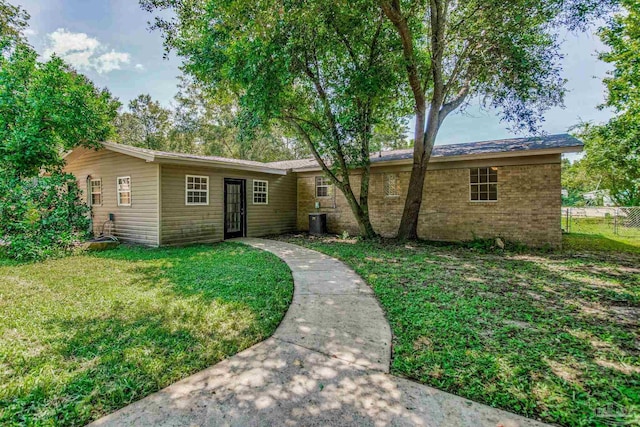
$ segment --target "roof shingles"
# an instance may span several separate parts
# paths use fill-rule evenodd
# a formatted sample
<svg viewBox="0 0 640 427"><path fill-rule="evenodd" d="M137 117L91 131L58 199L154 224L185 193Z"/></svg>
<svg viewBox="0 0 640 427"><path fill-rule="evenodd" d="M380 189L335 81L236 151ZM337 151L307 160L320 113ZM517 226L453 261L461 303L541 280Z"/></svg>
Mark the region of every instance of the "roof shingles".
<svg viewBox="0 0 640 427"><path fill-rule="evenodd" d="M572 148L580 148L584 145L577 139L567 134L545 136L525 138L517 138L435 146L431 157L451 157L475 155L484 155L494 153L517 152L550 149L565 149L570 152ZM264 163L255 161L227 158L221 157L159 151L136 147L126 146L127 150L151 156L186 160L219 162L251 167L263 167L282 170L317 168L319 164L312 158ZM371 157L372 163L412 159L413 149L402 149L404 150L383 151L375 153ZM111 145L124 147L119 144L109 143Z"/></svg>

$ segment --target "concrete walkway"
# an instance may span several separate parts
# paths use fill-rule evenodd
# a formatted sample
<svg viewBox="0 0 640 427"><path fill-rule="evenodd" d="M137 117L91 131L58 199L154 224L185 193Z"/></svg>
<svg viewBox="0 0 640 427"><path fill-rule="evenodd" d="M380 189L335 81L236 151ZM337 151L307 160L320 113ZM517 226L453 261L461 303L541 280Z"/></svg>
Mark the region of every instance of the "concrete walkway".
<svg viewBox="0 0 640 427"><path fill-rule="evenodd" d="M293 274L295 289L292 305L273 337L209 368L164 389L95 422L95 426L207 426L230 425L234 426L345 425L369 426L402 425L429 426L489 426L493 427L538 426L542 424L388 374L391 349L391 332L382 310L370 289L359 276L341 262L320 253L282 242L245 238L237 241L274 253L288 264Z"/></svg>

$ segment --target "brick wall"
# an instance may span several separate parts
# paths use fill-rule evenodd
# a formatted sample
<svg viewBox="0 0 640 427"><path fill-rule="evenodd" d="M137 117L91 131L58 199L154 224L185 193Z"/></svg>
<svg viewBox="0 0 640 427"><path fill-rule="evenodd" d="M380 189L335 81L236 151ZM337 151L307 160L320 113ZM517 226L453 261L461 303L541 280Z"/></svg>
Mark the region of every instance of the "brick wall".
<svg viewBox="0 0 640 427"><path fill-rule="evenodd" d="M561 204L560 155L551 158L552 163L499 165L500 161L472 165L473 167L498 166L498 202L471 202L469 194L469 167L461 167L464 162L449 168L441 165L427 174L418 229L419 238L431 240L460 241L475 239L499 237L537 247L547 245L558 248L561 244L560 216ZM298 174L298 229L308 231L308 213L318 211L328 214L328 228L331 233L341 233L345 230L352 234L358 234L357 223L342 193L338 189L332 197L316 199L315 194L315 176L321 172ZM376 231L386 237L393 237L397 231L404 206L404 197L384 197L384 174L396 173L400 181L400 194L405 194L411 172L406 168L372 167L370 187L370 212L372 223ZM354 174L350 180L354 189L359 190L360 175ZM315 202L320 202L320 209L315 209Z"/></svg>

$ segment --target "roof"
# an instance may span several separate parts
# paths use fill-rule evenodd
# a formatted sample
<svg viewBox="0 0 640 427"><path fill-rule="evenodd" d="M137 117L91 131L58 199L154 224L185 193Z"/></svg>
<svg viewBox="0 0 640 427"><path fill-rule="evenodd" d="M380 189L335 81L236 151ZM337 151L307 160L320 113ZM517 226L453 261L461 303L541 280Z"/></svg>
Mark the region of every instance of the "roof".
<svg viewBox="0 0 640 427"><path fill-rule="evenodd" d="M463 160L469 158L486 158L500 156L519 156L531 154L550 154L582 151L583 143L569 134L552 135L524 138L515 138L443 145L435 145L432 154L431 161L442 161ZM398 150L382 151L374 153L371 157L371 163L386 162L400 162L412 160L414 148ZM315 169L319 167L314 158L308 159L292 160L268 163L271 167L292 169L296 170Z"/></svg>
<svg viewBox="0 0 640 427"><path fill-rule="evenodd" d="M553 154L582 151L583 143L569 134L558 134L526 138L516 138L435 146L430 161L434 162L501 157L511 157L529 155ZM158 151L110 142L106 142L102 144L105 149L143 159L149 162L183 164L192 164L222 168L246 170L281 175L285 175L289 171L315 170L320 168L317 162L312 158L265 163L254 161L229 158L181 153ZM406 163L412 161L413 149L407 149L376 152L371 157L371 163Z"/></svg>
<svg viewBox="0 0 640 427"><path fill-rule="evenodd" d="M211 156L182 153L168 152L148 149L110 142L104 142L103 145L105 149L143 159L149 162L181 164L185 163L194 164L200 164L204 166L213 166L222 168L239 169L281 175L287 174L286 169L273 167L265 163L254 161Z"/></svg>

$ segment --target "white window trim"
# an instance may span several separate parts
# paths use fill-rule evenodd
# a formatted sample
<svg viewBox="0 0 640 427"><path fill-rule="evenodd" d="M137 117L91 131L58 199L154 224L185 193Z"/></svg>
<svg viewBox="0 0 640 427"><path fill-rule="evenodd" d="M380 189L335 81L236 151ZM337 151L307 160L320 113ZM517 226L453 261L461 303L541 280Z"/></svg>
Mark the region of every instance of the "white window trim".
<svg viewBox="0 0 640 427"><path fill-rule="evenodd" d="M314 194L315 198L320 199L324 199L331 198L332 196L332 189L333 185L329 179L323 176L315 176L314 179ZM327 189L327 195L325 196L318 196L318 188L320 188L321 187L326 187ZM328 184L323 185L319 185L317 184L318 180L318 178L322 178L328 181Z"/></svg>
<svg viewBox="0 0 640 427"><path fill-rule="evenodd" d="M252 185L253 183L253 190L252 194L253 204L256 205L268 205L269 201L269 182L266 180L256 180L254 179ZM265 185L265 192L261 191L257 192L257 194L265 194L265 202L256 202L255 195L256 195L256 186L255 188L256 183L264 183Z"/></svg>
<svg viewBox="0 0 640 427"><path fill-rule="evenodd" d="M210 183L209 176L185 175L185 206L209 206L209 199ZM198 202L188 202L189 191L194 191L200 193L204 190L188 190L188 178L195 178L206 179L207 188L206 191L206 203Z"/></svg>
<svg viewBox="0 0 640 427"><path fill-rule="evenodd" d="M131 177L129 176L122 176L116 178L116 183L117 201L117 205L120 206L130 207L131 206L132 198L132 186ZM121 179L128 179L129 183L129 203L127 204L121 203L121 194L126 193L128 192L124 191L120 191L119 185Z"/></svg>
<svg viewBox="0 0 640 427"><path fill-rule="evenodd" d="M101 206L103 205L102 184L102 180L101 178L93 179L93 178L89 180L89 192L90 202L91 206ZM98 204L94 204L93 201L93 195L96 194L100 194L100 203ZM99 182L100 186L100 191L98 192L94 192L93 189L93 183L95 182Z"/></svg>
<svg viewBox="0 0 640 427"><path fill-rule="evenodd" d="M383 188L384 196L386 198L399 198L400 196L400 185L399 183L400 179L399 174L395 173L388 173L384 174ZM386 191L387 187L387 180L388 180L390 176L394 176L396 180L396 183L398 192L399 193L395 194L388 195Z"/></svg>
<svg viewBox="0 0 640 427"><path fill-rule="evenodd" d="M469 186L468 184L469 197L468 199L470 203L496 203L500 200L499 193L499 176L498 169L496 169L496 179L497 179L495 183L491 183L487 182L487 184L496 184L496 200L472 200L471 189L474 184L471 183L471 179L469 174ZM490 166L488 167L469 168L469 171L476 169L482 169L493 168ZM480 182L476 184L481 184Z"/></svg>

